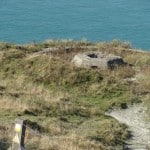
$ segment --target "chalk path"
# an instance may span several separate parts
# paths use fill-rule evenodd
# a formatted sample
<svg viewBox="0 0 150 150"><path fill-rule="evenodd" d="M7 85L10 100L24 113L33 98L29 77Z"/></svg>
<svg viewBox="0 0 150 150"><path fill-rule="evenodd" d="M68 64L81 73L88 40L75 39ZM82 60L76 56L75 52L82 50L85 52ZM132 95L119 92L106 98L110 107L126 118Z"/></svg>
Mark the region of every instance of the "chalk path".
<svg viewBox="0 0 150 150"><path fill-rule="evenodd" d="M146 113L146 108L142 105L144 104L139 104L141 105L135 105L126 109L113 110L106 112L106 115L111 116L116 119L120 122L126 124L129 128L130 133L131 131L132 137L130 140L126 141L127 142L126 149L135 150L150 150L150 115L149 117Z"/></svg>

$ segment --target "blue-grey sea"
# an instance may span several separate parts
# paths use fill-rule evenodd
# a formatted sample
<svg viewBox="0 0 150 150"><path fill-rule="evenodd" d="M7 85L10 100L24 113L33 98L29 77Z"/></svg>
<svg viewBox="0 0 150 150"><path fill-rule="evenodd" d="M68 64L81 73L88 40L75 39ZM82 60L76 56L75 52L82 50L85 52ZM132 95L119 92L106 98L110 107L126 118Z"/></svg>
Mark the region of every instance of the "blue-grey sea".
<svg viewBox="0 0 150 150"><path fill-rule="evenodd" d="M13 42L18 43L25 43L42 41L48 39L76 39L74 40L86 39L89 41L110 41L114 39L120 39L123 41L129 41L133 47L146 50L150 50L150 0L0 0L0 41Z"/></svg>

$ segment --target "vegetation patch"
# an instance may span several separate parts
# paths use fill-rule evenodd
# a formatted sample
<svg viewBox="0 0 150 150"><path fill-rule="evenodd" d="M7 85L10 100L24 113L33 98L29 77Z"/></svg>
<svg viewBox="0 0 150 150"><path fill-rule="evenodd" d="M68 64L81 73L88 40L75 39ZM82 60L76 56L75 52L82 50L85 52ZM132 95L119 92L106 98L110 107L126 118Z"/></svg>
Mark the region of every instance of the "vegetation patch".
<svg viewBox="0 0 150 150"><path fill-rule="evenodd" d="M108 43L93 43L82 41L57 41L51 40L40 43L36 43L24 45L18 45L7 43L0 43L0 126L6 127L11 131L15 118L22 118L28 120L26 141L25 142L27 149L43 149L47 150L52 149L74 149L89 150L93 149L97 150L102 149L106 150L119 149L123 149L125 142L130 136L127 126L119 123L110 117L106 117L105 112L109 109L118 108L124 108L135 103L142 102L149 108L150 104L149 98L150 96L150 53L133 50L130 45L116 40ZM124 66L119 66L112 69L103 70L96 68L82 68L76 67L70 62L77 53L93 51L120 56L130 65ZM12 134L8 132L7 134L1 134L0 141L6 142L12 139ZM10 144L0 144L0 149L7 149ZM50 48L51 51L43 52L45 48ZM50 143L46 145L45 143Z"/></svg>

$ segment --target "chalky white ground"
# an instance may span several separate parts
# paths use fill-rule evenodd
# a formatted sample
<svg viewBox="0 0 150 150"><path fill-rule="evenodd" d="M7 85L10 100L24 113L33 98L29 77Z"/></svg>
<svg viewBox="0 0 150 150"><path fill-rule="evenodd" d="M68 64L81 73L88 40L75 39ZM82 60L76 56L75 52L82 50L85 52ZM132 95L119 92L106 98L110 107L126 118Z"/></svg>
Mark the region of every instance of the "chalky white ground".
<svg viewBox="0 0 150 150"><path fill-rule="evenodd" d="M138 105L135 105L127 109L113 110L109 112L106 112L106 116L107 115L111 116L116 119L120 122L125 124L129 127L129 131L131 131L132 137L128 142L127 140L127 147L134 150L147 150L150 145L150 122L147 120L150 120L150 119L146 112L146 107L142 106L144 105L142 104Z"/></svg>

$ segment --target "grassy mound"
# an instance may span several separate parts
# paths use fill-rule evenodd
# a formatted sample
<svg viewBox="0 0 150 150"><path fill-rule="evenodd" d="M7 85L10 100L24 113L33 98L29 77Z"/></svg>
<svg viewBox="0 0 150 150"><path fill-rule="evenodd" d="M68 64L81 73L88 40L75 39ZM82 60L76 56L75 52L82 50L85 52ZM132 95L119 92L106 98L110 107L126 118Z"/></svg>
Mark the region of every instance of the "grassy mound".
<svg viewBox="0 0 150 150"><path fill-rule="evenodd" d="M120 107L124 104L130 105L134 103L143 102L150 108L149 96L150 98L150 53L131 49L131 46L127 43L123 43L119 41L114 41L107 43L93 43L82 41L51 41L53 40L40 43L36 43L24 45L18 45L7 43L0 43L0 107L0 139L7 142L12 139L12 135L10 131L15 118L21 118L29 120L35 123L27 129L27 135L25 144L27 149L43 149L47 150L72 149L90 150L93 149L97 150L102 149L123 149L125 141L130 136L125 125L119 123L115 120L104 115L106 110L111 108ZM70 63L75 54L86 51L100 51L109 54L109 53L121 56L127 62L133 66L120 67L110 70L89 69L81 68L77 68ZM29 130L38 130L39 136L35 134L30 135ZM41 51L46 48L56 49L53 51L45 52L41 53ZM10 145L1 144L0 149L6 149ZM136 77L136 81L130 80ZM47 145L44 143L50 143Z"/></svg>

